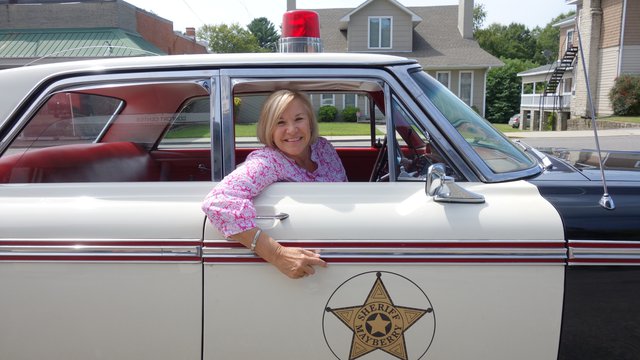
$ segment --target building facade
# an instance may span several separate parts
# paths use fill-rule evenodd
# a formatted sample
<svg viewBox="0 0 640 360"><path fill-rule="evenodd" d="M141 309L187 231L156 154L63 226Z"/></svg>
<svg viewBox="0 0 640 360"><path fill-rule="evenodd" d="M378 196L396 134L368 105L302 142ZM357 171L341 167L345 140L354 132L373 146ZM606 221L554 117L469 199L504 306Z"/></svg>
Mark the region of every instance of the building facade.
<svg viewBox="0 0 640 360"><path fill-rule="evenodd" d="M538 130L543 127L539 120L546 119L552 114L556 114L555 129L560 130L566 129L566 121L571 118L591 117L592 113L588 95L591 94L595 116L600 117L612 115L613 111L609 98L609 93L617 77L623 74L640 74L640 6L640 0L568 0L567 3L576 5L576 15L555 25L560 28L560 39L558 53L558 60L554 63L517 74L522 77L521 118L531 117L531 123L521 122L521 127ZM589 79L589 90L588 92L585 71ZM567 59L572 61L570 66L565 66ZM584 64L581 59L584 54Z"/></svg>
<svg viewBox="0 0 640 360"><path fill-rule="evenodd" d="M0 68L15 67L33 63L50 62L110 57L207 53L206 46L196 41L194 33L186 34L174 31L172 22L121 0L83 0L71 2L63 0L0 0Z"/></svg>
<svg viewBox="0 0 640 360"><path fill-rule="evenodd" d="M355 8L311 9L319 14L320 32L325 52L346 52L391 54L416 59L427 73L436 78L467 104L484 116L485 110L486 77L490 68L504 65L501 61L483 50L473 38L473 0L460 0L459 5L447 6L407 7L395 0L368 0ZM358 99L334 97L330 98L315 100L341 108L358 102ZM359 107L364 112L368 110L365 105Z"/></svg>

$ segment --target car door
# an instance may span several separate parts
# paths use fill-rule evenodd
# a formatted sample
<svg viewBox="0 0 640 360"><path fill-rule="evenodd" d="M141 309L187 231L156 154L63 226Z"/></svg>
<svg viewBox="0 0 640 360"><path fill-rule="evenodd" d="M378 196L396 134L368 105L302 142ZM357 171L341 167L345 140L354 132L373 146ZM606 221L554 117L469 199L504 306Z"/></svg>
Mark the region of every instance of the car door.
<svg viewBox="0 0 640 360"><path fill-rule="evenodd" d="M8 145L0 160L0 359L201 359L202 266L200 253L204 216L199 203L209 187L208 182L175 182L168 179L196 179L201 172L193 161L194 145L166 143L162 151L174 154L172 158L151 153L155 144L168 126L183 115L185 106L193 99L208 98L214 71L207 75L200 71L196 74L185 72L130 72L126 74L85 75L52 82L38 97L17 121L15 136L2 139ZM186 157L192 166L187 175L187 166L173 166ZM207 156L206 166L210 167L210 145L208 141L204 146ZM204 121L208 129L209 108Z"/></svg>
<svg viewBox="0 0 640 360"><path fill-rule="evenodd" d="M318 268L315 275L298 280L291 280L235 242L227 240L207 222L204 237L204 359L250 358L259 354L260 358L351 359L457 359L480 358L503 359L556 359L562 304L565 252L561 220L553 207L540 196L535 186L523 181L488 184L464 179L469 170L454 162L456 149L430 121L435 116L425 112L393 77L383 70L305 69L304 73L293 70L283 71L278 83L301 89L306 87L293 80L315 76L319 81L332 80L366 79L383 90L383 115L387 130L386 140L389 181L334 183L279 183L271 185L255 199L259 227L286 246L298 246L318 251L328 264L328 268ZM401 120L385 109L402 109L406 121L436 148L458 175L456 183L463 189L483 196L484 201L477 203L440 202L425 193L425 178L403 181L399 154L402 150L395 125ZM231 97L234 84L248 79L263 84L270 80L256 72L223 73L221 82ZM222 119L229 127L233 120L230 116ZM278 73L272 70L268 75L272 80Z"/></svg>

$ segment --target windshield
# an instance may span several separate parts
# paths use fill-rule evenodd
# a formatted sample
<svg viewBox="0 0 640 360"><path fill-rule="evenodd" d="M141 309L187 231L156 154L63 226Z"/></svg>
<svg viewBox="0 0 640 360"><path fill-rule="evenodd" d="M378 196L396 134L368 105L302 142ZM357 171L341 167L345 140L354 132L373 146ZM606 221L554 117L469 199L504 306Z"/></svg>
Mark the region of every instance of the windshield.
<svg viewBox="0 0 640 360"><path fill-rule="evenodd" d="M535 160L526 155L522 150L506 138L488 122L440 83L422 71L415 71L411 75L427 97L453 126L493 172L502 173L528 169L537 165Z"/></svg>

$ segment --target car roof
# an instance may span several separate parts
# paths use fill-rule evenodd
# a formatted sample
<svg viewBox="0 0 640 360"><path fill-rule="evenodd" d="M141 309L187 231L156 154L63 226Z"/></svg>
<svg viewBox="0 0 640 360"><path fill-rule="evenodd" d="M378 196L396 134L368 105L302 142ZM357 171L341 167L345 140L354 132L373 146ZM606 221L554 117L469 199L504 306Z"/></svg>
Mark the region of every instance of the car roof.
<svg viewBox="0 0 640 360"><path fill-rule="evenodd" d="M71 76L75 74L98 74L107 71L125 70L184 69L207 67L217 68L226 67L290 66L309 66L322 65L339 66L380 67L384 66L417 64L417 61L397 56L373 54L333 53L252 53L248 54L216 54L194 55L172 55L145 57L114 58L82 61L74 61L28 66L10 69L0 70L0 83L11 84L11 91L7 91L0 99L0 126L7 119L13 110L34 88L52 78L60 76Z"/></svg>

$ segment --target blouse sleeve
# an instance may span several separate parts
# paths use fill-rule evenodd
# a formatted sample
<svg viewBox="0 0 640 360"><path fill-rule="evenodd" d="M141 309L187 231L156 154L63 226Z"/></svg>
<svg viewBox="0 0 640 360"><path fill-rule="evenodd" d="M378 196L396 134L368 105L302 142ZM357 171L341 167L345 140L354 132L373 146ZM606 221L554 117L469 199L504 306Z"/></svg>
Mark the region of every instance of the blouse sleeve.
<svg viewBox="0 0 640 360"><path fill-rule="evenodd" d="M326 168L327 178L322 181L346 182L347 180L346 172L339 156L333 145L329 141L321 137L318 140L318 146L320 153L318 157L318 161L323 162L322 166Z"/></svg>
<svg viewBox="0 0 640 360"><path fill-rule="evenodd" d="M216 185L203 202L202 208L213 225L227 237L256 227L255 219L256 212L253 202L254 197L261 193L264 188L278 180L278 164L263 156L255 156L250 155L246 161Z"/></svg>

